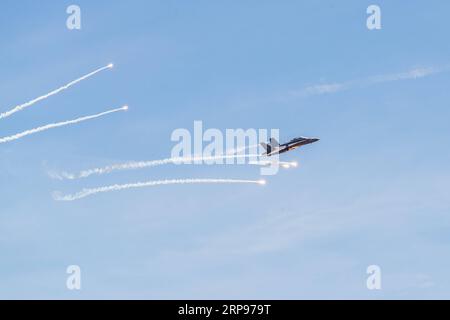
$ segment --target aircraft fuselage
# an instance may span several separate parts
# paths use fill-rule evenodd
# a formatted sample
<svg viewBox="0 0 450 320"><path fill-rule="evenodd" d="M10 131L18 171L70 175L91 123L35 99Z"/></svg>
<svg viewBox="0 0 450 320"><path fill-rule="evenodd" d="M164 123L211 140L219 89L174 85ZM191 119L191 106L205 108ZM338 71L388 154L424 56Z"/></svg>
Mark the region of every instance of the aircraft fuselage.
<svg viewBox="0 0 450 320"><path fill-rule="evenodd" d="M266 146L266 152L267 150L266 156L272 156L276 154L280 154L285 153L289 151L294 150L303 146L314 143L320 140L321 139L315 138L311 138L299 137L301 138L296 138L292 140L287 143L279 145L276 141L277 140L271 139L271 140L270 144Z"/></svg>

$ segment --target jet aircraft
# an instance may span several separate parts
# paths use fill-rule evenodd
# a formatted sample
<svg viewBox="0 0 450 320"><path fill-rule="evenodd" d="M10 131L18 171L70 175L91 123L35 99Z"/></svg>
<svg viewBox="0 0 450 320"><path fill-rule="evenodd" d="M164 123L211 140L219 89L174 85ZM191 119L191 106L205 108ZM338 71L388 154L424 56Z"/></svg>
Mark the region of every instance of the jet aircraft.
<svg viewBox="0 0 450 320"><path fill-rule="evenodd" d="M270 138L269 143L260 143L266 151L263 155L269 157L277 154L281 154L301 147L310 144L315 143L321 139L315 138L299 137L295 138L288 142L280 145L278 141L274 138Z"/></svg>

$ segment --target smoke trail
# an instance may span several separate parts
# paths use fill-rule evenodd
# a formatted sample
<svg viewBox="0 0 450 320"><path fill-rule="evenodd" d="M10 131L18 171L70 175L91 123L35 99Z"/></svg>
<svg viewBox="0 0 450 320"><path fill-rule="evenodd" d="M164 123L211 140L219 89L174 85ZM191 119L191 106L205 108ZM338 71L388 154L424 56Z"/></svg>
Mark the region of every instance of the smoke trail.
<svg viewBox="0 0 450 320"><path fill-rule="evenodd" d="M113 68L113 63L106 66L98 69L75 80L53 91L23 104L17 106L10 110L0 114L0 119L6 118L33 105L38 102L46 99L63 91L68 89L76 84L97 74L105 70Z"/></svg>
<svg viewBox="0 0 450 320"><path fill-rule="evenodd" d="M100 193L103 193L128 189L142 188L162 185L185 184L254 184L265 185L267 181L263 180L248 180L226 179L175 179L171 180L158 180L143 182L134 183L119 185L118 184L114 185L90 189L84 189L81 191L72 195L65 195L65 196L58 192L54 192L52 196L57 201L73 201L77 200L93 195Z"/></svg>
<svg viewBox="0 0 450 320"><path fill-rule="evenodd" d="M226 153L228 155L238 154L238 153L255 148L257 148L260 146L257 144L253 145L252 145L240 147L232 149L227 150Z"/></svg>
<svg viewBox="0 0 450 320"><path fill-rule="evenodd" d="M29 130L10 136L0 138L0 144L10 142L24 137L30 135L38 133L44 131L64 126L71 125L90 120L104 116L115 112L124 111L128 110L128 105L120 108L111 110L94 115L82 117L77 119L56 123L50 124L40 127Z"/></svg>
<svg viewBox="0 0 450 320"><path fill-rule="evenodd" d="M100 168L96 168L82 171L80 173L76 174L64 172L60 174L51 173L51 177L55 178L72 180L77 179L86 178L92 175L99 175L108 174L115 171L132 170L147 168L170 164L184 164L189 163L195 161L209 161L229 159L248 158L254 158L261 157L261 155L253 154L247 155L222 155L210 157L186 157L170 158L158 160L148 161L134 162L130 162L121 164L117 164Z"/></svg>
<svg viewBox="0 0 450 320"><path fill-rule="evenodd" d="M298 162L294 161L290 162L282 161L267 161L260 160L256 161L251 161L247 164L251 165L264 166L268 166L277 165L285 169L294 168L298 167Z"/></svg>

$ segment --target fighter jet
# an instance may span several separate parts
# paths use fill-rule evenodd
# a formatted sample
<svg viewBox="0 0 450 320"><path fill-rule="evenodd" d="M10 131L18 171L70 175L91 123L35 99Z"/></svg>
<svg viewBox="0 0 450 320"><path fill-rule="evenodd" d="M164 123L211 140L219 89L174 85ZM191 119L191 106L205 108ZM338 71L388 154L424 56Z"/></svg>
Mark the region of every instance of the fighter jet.
<svg viewBox="0 0 450 320"><path fill-rule="evenodd" d="M298 137L300 138L295 138L288 142L280 145L276 139L272 138L269 140L269 144L261 143L261 144L266 151L263 155L269 157L277 154L281 154L298 148L306 145L314 143L321 139L316 138Z"/></svg>

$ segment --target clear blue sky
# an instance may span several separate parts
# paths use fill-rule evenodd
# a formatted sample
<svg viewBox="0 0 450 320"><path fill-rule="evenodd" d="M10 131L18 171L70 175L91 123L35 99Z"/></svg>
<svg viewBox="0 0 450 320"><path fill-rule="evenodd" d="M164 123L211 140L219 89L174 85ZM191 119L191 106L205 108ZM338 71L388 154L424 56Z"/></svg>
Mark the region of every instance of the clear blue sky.
<svg viewBox="0 0 450 320"><path fill-rule="evenodd" d="M0 137L51 122L70 119L129 104L130 112L67 128L50 131L0 146L0 260L0 298L275 298L450 298L450 248L449 149L450 51L448 17L450 3L442 1L344 1L124 1L77 1L82 10L82 31L68 31L65 26L67 1L3 1L0 10L0 37L1 41L0 112L32 99L98 67L114 62L117 67L1 122ZM56 189L70 194L84 187L166 178L202 177L259 178L258 167L170 166L115 174L72 182L50 180L48 169L77 170L131 160L148 160L168 157L172 146L170 135L175 128L192 128L194 120L202 120L207 128L280 128L283 140L300 135L321 137L320 143L286 155L283 159L300 161L300 167L269 178L268 185L169 186L104 194L71 203L54 202L50 193ZM382 8L382 31L369 31L366 27L366 7L374 2ZM373 264L381 266L383 290L375 292L366 289L366 267ZM75 264L82 268L82 291L76 292L66 290L66 267ZM339 89L320 94L330 84ZM434 70L414 78L415 71Z"/></svg>

